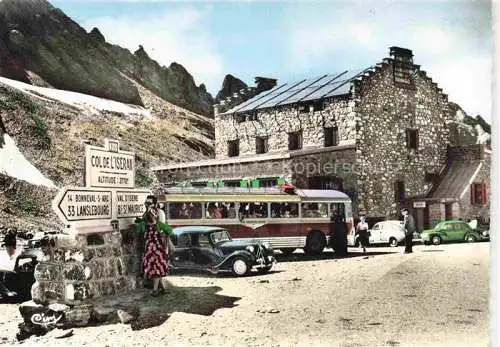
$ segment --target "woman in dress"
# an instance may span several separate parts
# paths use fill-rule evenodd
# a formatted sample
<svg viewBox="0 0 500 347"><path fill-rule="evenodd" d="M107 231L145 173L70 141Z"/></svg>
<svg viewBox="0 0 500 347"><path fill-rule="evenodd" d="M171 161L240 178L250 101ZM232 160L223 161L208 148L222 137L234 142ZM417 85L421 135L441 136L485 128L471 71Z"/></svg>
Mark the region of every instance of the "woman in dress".
<svg viewBox="0 0 500 347"><path fill-rule="evenodd" d="M153 280L153 296L156 296L160 293L164 293L166 288L164 281L169 272L168 265L167 249L168 245L168 239L172 232L172 228L166 223L159 221L159 214L157 208L156 197L152 196L148 196L145 203L146 207L146 211L142 218L138 218L136 222L138 226L137 230L140 235L145 235L145 248L142 263L143 272L146 277ZM162 283L162 289L158 290L160 280Z"/></svg>
<svg viewBox="0 0 500 347"><path fill-rule="evenodd" d="M363 253L366 253L366 248L369 242L368 227L369 229L368 224L365 219L365 215L360 217L360 221L357 225L356 228L356 232L358 235L358 239L363 249Z"/></svg>

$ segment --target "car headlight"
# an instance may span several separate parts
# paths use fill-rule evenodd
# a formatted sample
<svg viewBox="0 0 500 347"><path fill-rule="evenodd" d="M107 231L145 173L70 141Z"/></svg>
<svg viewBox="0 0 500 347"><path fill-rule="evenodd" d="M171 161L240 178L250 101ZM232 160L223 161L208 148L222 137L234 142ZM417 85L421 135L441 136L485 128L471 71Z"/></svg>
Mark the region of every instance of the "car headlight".
<svg viewBox="0 0 500 347"><path fill-rule="evenodd" d="M251 253L255 252L254 251L254 247L252 246L247 246L246 249L247 250Z"/></svg>

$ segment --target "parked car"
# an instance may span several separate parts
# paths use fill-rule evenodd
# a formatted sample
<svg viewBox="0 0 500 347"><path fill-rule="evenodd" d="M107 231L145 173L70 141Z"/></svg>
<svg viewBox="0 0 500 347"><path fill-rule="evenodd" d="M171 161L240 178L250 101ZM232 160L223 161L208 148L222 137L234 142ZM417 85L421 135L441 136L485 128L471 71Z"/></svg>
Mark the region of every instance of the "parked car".
<svg viewBox="0 0 500 347"><path fill-rule="evenodd" d="M461 242L459 241L473 242L480 241L484 239L481 233L471 228L469 224L464 221L451 220L449 221L445 221L439 222L433 229L424 230L421 234L421 238L424 244L431 244L438 245L444 242Z"/></svg>
<svg viewBox="0 0 500 347"><path fill-rule="evenodd" d="M172 240L175 246L174 256L171 260L173 269L186 269L207 270L213 273L224 272L231 272L237 276L243 276L249 274L252 268L256 268L259 272L266 272L270 270L276 262L273 249L264 243L241 240L232 240L229 232L225 229L220 227L204 226L188 226L174 228Z"/></svg>
<svg viewBox="0 0 500 347"><path fill-rule="evenodd" d="M392 247L396 247L404 240L405 236L405 231L403 226L403 222L398 220L388 220L375 223L372 229L369 230L370 234L369 239L369 244L387 244ZM358 247L359 245L358 235L355 234L355 230L352 230L348 236L348 245Z"/></svg>

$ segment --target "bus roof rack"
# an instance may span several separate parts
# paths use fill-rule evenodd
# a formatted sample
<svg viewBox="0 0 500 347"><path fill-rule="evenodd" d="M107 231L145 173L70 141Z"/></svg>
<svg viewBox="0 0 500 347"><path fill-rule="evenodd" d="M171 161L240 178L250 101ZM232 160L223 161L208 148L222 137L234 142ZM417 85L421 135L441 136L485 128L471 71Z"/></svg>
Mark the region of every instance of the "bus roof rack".
<svg viewBox="0 0 500 347"><path fill-rule="evenodd" d="M282 189L276 186L277 187L255 188L227 187L220 187L216 188L208 187L173 187L164 189L163 193L166 194L238 194L251 194L290 195L290 192ZM325 199L341 199L350 200L349 196L343 192L336 190L312 189L301 189L295 188L292 194L297 195L303 198L310 199L318 198Z"/></svg>

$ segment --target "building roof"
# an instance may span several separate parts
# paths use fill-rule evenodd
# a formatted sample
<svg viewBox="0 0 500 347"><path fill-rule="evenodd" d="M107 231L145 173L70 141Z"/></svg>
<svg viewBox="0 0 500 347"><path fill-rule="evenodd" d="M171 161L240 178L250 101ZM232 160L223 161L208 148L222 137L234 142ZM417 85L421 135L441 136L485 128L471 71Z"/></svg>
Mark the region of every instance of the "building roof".
<svg viewBox="0 0 500 347"><path fill-rule="evenodd" d="M277 86L267 91L263 92L244 102L220 114L242 113L261 109L316 100L324 98L349 94L351 89L352 82L374 68L371 66L363 69L351 70L347 70L337 73L324 75L311 78L303 79L299 81L285 83Z"/></svg>
<svg viewBox="0 0 500 347"><path fill-rule="evenodd" d="M459 199L468 187L470 183L475 177L483 164L480 160L476 160L472 161L453 161L447 168L441 180L434 189L430 193L428 198L437 199Z"/></svg>

